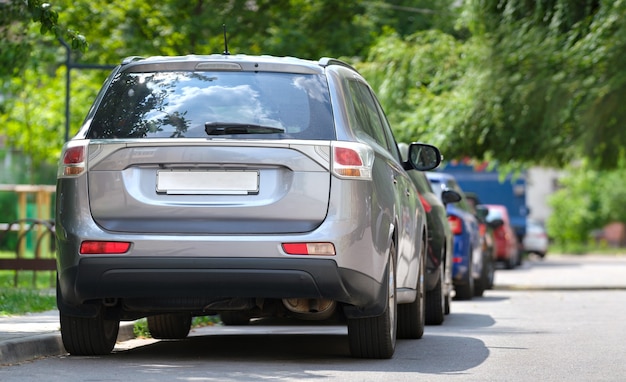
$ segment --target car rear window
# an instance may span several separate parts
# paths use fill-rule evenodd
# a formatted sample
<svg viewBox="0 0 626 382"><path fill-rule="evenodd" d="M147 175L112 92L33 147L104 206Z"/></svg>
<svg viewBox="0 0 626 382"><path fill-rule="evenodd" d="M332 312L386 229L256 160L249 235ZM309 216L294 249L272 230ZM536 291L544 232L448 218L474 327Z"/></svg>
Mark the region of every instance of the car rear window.
<svg viewBox="0 0 626 382"><path fill-rule="evenodd" d="M262 135L258 129L246 132L227 130L219 134L220 137L243 139L248 138L333 140L336 136L333 122L328 89L323 76L315 74L300 74L265 72L228 72L164 71L160 72L121 72L111 82L91 121L87 137L93 139L164 138L190 138L207 137L206 125L215 125L241 124L275 128L263 130Z"/></svg>

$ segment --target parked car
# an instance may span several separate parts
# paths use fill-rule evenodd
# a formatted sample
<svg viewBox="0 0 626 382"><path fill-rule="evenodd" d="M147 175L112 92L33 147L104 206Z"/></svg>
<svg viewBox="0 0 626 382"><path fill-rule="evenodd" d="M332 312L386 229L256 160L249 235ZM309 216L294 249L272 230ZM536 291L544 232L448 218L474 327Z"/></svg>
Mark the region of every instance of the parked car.
<svg viewBox="0 0 626 382"><path fill-rule="evenodd" d="M483 242L480 235L479 220L475 210L452 175L441 172L425 172L435 193L442 197L444 190L455 190L461 197L460 201L447 205L447 214L453 237L453 280L455 291L455 298L461 300L471 299L475 296L482 296L488 283L483 270L484 257L483 248Z"/></svg>
<svg viewBox="0 0 626 382"><path fill-rule="evenodd" d="M512 269L516 266L521 263L521 256L519 248L519 244L516 233L512 227L506 206L502 205L486 204L488 212L486 219L489 224L493 227L494 232L496 257L497 261L504 264L507 269Z"/></svg>
<svg viewBox="0 0 626 382"><path fill-rule="evenodd" d="M428 229L428 244L427 248L425 280L426 292L426 325L439 325L443 323L446 315L450 313L450 307L454 289L452 278L452 264L453 236L447 219L446 204L460 201L461 197L455 190L445 190L439 195L435 194L429 181L424 172L410 170L409 175L418 190L422 204L426 212ZM399 147L404 160L408 154L408 145L400 142Z"/></svg>
<svg viewBox="0 0 626 382"><path fill-rule="evenodd" d="M421 338L424 328L424 275L428 225L417 191L407 172L433 169L441 162L441 154L435 146L415 143L408 148L408 162L403 162L383 111L367 81L346 62L326 58L316 61L287 58L222 54L201 56L128 58L115 68L106 80L77 135L64 145L58 171L56 199L56 237L58 246L57 295L63 344L71 355L108 354L114 346L120 321L147 317L148 329L154 338L176 339L187 337L193 316L220 315L227 324L244 324L253 318L275 316L325 320L341 317L347 323L350 352L354 357L389 358L394 354L396 338Z"/></svg>
<svg viewBox="0 0 626 382"><path fill-rule="evenodd" d="M528 220L526 226L526 231L523 240L523 248L526 253L535 254L543 258L544 258L548 251L549 243L549 239L547 233L543 224L539 222L531 220Z"/></svg>
<svg viewBox="0 0 626 382"><path fill-rule="evenodd" d="M495 245L494 228L493 224L487 222L488 208L480 204L480 199L477 194L470 192L465 192L465 195L468 201L474 207L479 223L479 230L482 244L483 258L483 264L482 271L485 289L493 289L496 265L497 261L495 253Z"/></svg>

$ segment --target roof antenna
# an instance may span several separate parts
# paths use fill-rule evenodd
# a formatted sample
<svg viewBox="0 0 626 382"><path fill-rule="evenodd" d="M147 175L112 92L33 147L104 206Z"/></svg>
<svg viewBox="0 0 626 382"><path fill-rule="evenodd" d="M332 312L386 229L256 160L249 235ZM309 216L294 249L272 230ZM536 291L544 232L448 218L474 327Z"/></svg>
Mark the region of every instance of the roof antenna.
<svg viewBox="0 0 626 382"><path fill-rule="evenodd" d="M227 37L226 30L226 26L227 25L223 24L224 43L224 50L223 54L226 55L230 55L230 53L228 50Z"/></svg>

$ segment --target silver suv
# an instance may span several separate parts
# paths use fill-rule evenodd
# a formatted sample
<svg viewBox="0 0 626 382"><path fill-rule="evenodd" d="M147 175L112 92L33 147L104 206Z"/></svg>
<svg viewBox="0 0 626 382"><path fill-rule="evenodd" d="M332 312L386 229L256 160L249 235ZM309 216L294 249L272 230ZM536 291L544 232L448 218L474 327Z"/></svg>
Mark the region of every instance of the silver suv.
<svg viewBox="0 0 626 382"><path fill-rule="evenodd" d="M409 149L409 160L403 163L387 120L369 85L350 65L327 57L318 62L269 56L209 55L205 56L130 58L113 70L91 108L79 133L64 146L58 170L56 224L58 247L58 277L57 296L63 342L68 352L75 355L107 354L114 348L120 321L147 318L148 328L154 338L180 339L188 336L193 316L220 315L225 325L243 325L252 319L272 316L341 321L347 323L351 354L356 357L388 358L393 355L397 338L421 338L424 329L423 282L426 221L419 197L406 171L434 169L442 159L437 147L415 143Z"/></svg>

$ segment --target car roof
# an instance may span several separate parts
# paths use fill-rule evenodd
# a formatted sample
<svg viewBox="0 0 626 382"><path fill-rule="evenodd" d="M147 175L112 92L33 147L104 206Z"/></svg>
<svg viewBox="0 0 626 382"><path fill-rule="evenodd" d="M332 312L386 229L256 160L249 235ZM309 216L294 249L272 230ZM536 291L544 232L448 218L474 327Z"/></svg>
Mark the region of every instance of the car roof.
<svg viewBox="0 0 626 382"><path fill-rule="evenodd" d="M173 70L246 70L309 73L323 73L325 67L332 65L340 65L357 72L352 66L338 59L324 57L317 61L285 56L257 55L250 55L240 54L236 55L220 54L204 55L164 56L153 56L147 57L133 56L127 57L122 61L121 65L125 71L144 70L164 71Z"/></svg>
<svg viewBox="0 0 626 382"><path fill-rule="evenodd" d="M450 174L439 172L426 172L426 174L429 179L442 180L448 180L452 179L455 180L454 176Z"/></svg>

